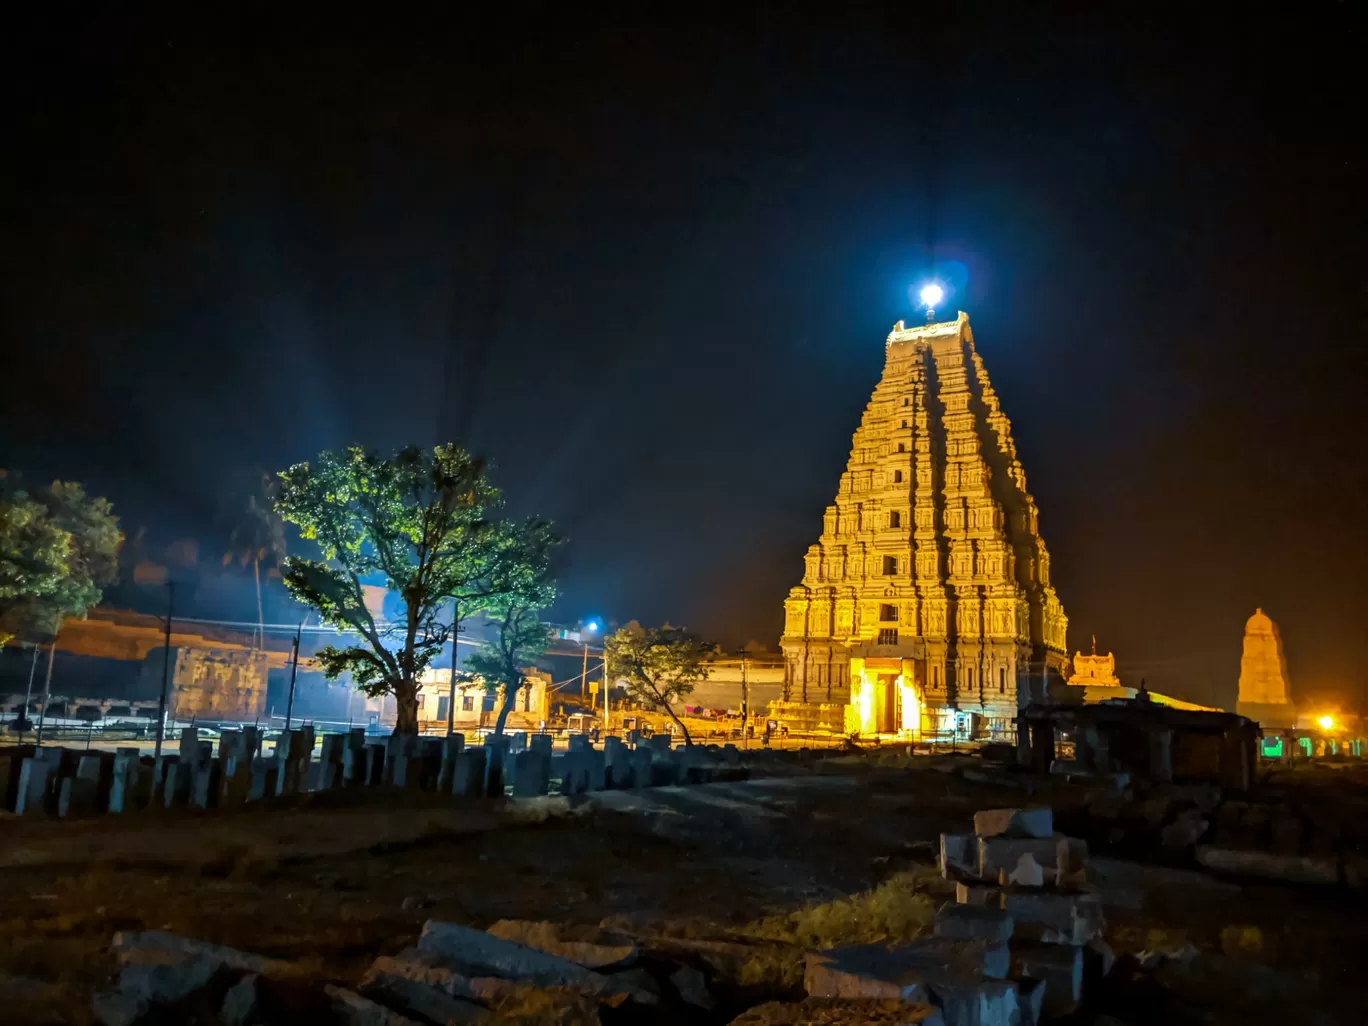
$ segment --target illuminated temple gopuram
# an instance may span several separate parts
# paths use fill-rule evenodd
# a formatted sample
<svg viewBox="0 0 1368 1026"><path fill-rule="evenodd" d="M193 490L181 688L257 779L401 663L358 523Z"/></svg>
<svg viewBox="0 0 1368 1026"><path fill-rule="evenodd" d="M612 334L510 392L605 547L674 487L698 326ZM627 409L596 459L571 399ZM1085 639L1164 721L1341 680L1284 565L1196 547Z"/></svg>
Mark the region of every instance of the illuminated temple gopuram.
<svg viewBox="0 0 1368 1026"><path fill-rule="evenodd" d="M916 736L950 733L978 736L1008 730L1019 709L1067 671L1066 616L1050 581L1049 555L1038 531L1037 514L1011 434L974 342L967 314L953 321L907 328L900 322L887 337L885 368L863 415L834 503L827 508L819 541L808 549L802 582L788 593L781 644L785 658L785 701L772 703L770 715L796 728Z"/></svg>

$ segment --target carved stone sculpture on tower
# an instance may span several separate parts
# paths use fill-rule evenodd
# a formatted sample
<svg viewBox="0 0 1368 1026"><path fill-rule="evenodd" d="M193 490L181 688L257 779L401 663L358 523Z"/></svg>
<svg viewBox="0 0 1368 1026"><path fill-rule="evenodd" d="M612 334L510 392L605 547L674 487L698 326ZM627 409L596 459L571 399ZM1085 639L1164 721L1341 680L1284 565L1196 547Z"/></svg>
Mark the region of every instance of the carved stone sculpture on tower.
<svg viewBox="0 0 1368 1026"><path fill-rule="evenodd" d="M1238 691L1237 713L1259 722L1264 727L1296 727L1296 709L1291 701L1286 665L1281 638L1275 623L1259 607L1247 622L1244 635Z"/></svg>
<svg viewBox="0 0 1368 1026"><path fill-rule="evenodd" d="M1031 697L1043 698L1047 678L1058 680L1068 664L1065 643L1067 619L1050 580L1049 555L1037 529L1037 512L1001 406L975 346L968 318L963 312L955 321L905 328L900 321L886 339L886 365L853 438L851 454L817 543L808 549L802 583L788 593L782 642L786 663L785 699L771 713L798 719L800 708L822 708L805 725L872 733L898 732L913 735L1006 727Z"/></svg>

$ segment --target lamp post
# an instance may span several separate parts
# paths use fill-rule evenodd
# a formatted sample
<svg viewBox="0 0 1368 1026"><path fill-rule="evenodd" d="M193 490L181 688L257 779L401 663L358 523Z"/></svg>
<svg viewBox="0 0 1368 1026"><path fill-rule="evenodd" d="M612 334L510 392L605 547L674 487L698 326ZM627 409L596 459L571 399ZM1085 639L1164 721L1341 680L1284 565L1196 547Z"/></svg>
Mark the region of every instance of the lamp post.
<svg viewBox="0 0 1368 1026"><path fill-rule="evenodd" d="M920 289L919 297L926 308L926 323L930 324L934 322L935 307L944 299L944 288L935 282L929 282Z"/></svg>

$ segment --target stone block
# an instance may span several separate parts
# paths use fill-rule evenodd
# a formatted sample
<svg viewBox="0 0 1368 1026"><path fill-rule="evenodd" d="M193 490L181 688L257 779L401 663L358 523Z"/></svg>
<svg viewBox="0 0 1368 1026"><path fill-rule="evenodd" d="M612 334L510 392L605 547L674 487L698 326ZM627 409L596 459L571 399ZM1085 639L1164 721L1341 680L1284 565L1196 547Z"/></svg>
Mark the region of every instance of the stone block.
<svg viewBox="0 0 1368 1026"><path fill-rule="evenodd" d="M990 1010L1009 1002L1001 993L1014 988L1004 980L1010 967L1010 953L1006 945L989 946L980 942L935 938L892 949L883 945L852 946L807 954L803 985L809 996L925 1002L956 1009L956 1017L946 1014L946 1022L979 1022L974 1016L981 996L987 996ZM1002 1026L1012 1026L1009 1012Z"/></svg>
<svg viewBox="0 0 1368 1026"><path fill-rule="evenodd" d="M1057 839L1053 837L1041 838L1014 838L995 836L977 838L977 876L987 880L998 880L1003 871L1009 874L1016 869L1022 856L1029 854L1039 866L1051 870L1055 870L1057 855Z"/></svg>
<svg viewBox="0 0 1368 1026"><path fill-rule="evenodd" d="M707 986L706 978L700 970L691 966L682 966L669 976L669 980L682 1001L686 1004L707 1010L713 1009L716 1003Z"/></svg>
<svg viewBox="0 0 1368 1026"><path fill-rule="evenodd" d="M961 881L956 883L956 903L977 906L1001 907L1001 892L997 887L977 885Z"/></svg>
<svg viewBox="0 0 1368 1026"><path fill-rule="evenodd" d="M193 787L195 762L183 763L174 756L164 758L165 774L162 785L163 808L183 808L189 805Z"/></svg>
<svg viewBox="0 0 1368 1026"><path fill-rule="evenodd" d="M434 956L444 964L472 976L495 976L531 983L541 987L562 986L602 997L624 996L643 1004L656 1004L656 996L596 972L569 960L468 927L431 920L424 925L418 944L419 951Z"/></svg>
<svg viewBox="0 0 1368 1026"><path fill-rule="evenodd" d="M592 742L589 736L583 733L571 733L568 738L568 750L572 752L589 751L593 750Z"/></svg>
<svg viewBox="0 0 1368 1026"><path fill-rule="evenodd" d="M486 930L490 935L569 960L588 969L611 970L627 967L634 963L638 955L637 946L629 937L594 928L566 931L552 922L505 919L495 923Z"/></svg>
<svg viewBox="0 0 1368 1026"><path fill-rule="evenodd" d="M1009 872L1004 869L999 872L999 884L1033 888L1039 888L1045 886L1046 876L1044 868L1037 863L1032 855L1028 852L1019 857L1016 867Z"/></svg>
<svg viewBox="0 0 1368 1026"><path fill-rule="evenodd" d="M396 1012L349 989L328 984L322 989L329 1002L334 1021L345 1026L418 1026L417 1020Z"/></svg>
<svg viewBox="0 0 1368 1026"><path fill-rule="evenodd" d="M158 930L142 931L120 931L115 933L111 943L114 953L121 964L170 964L197 959L206 959L219 966L241 972L268 975L289 974L294 969L290 963L233 948Z"/></svg>
<svg viewBox="0 0 1368 1026"><path fill-rule="evenodd" d="M1164 827L1161 833L1161 842L1165 848L1186 848L1195 845L1206 834L1209 824L1208 820L1196 809L1187 809L1173 822Z"/></svg>
<svg viewBox="0 0 1368 1026"><path fill-rule="evenodd" d="M383 1001L385 1005L416 1016L420 1021L448 1024L456 1024L489 1021L491 1017L488 1009L478 1003L453 996L407 975L371 968L360 987L363 994Z"/></svg>
<svg viewBox="0 0 1368 1026"><path fill-rule="evenodd" d="M1197 861L1206 868L1230 874L1297 883L1335 885L1339 880L1338 860L1334 857L1280 855L1265 851L1223 848L1207 845L1197 846L1195 853Z"/></svg>
<svg viewBox="0 0 1368 1026"><path fill-rule="evenodd" d="M957 874L976 878L979 869L978 838L971 834L942 834L940 840L940 855L939 860L942 876L947 879L953 879Z"/></svg>
<svg viewBox="0 0 1368 1026"><path fill-rule="evenodd" d="M1056 870L1058 883L1063 887L1068 883L1081 883L1085 880L1089 854L1087 842L1082 839L1060 836L1056 843Z"/></svg>
<svg viewBox="0 0 1368 1026"><path fill-rule="evenodd" d="M364 748L365 760L363 775L360 783L364 786L380 786L385 780L385 775L387 747L384 743L367 743Z"/></svg>
<svg viewBox="0 0 1368 1026"><path fill-rule="evenodd" d="M485 748L477 746L463 749L457 755L453 769L451 794L455 797L472 798L482 798L487 794L486 787Z"/></svg>
<svg viewBox="0 0 1368 1026"><path fill-rule="evenodd" d="M528 748L529 736L528 732L515 732L509 736L509 754L515 754Z"/></svg>
<svg viewBox="0 0 1368 1026"><path fill-rule="evenodd" d="M553 739L550 734L542 733L538 733L530 736L528 747L532 750L541 752L549 759L553 749Z"/></svg>
<svg viewBox="0 0 1368 1026"><path fill-rule="evenodd" d="M936 914L933 929L934 936L954 940L976 940L991 944L1005 944L1012 938L1014 925L1011 917L1001 907L967 904L947 904Z"/></svg>
<svg viewBox="0 0 1368 1026"><path fill-rule="evenodd" d="M982 837L1049 838L1053 837L1053 820L1052 809L1046 805L1021 809L997 809L978 811L974 816L974 832Z"/></svg>
<svg viewBox="0 0 1368 1026"><path fill-rule="evenodd" d="M1045 1018L1055 1018L1070 1014L1077 1009L1082 999L1083 977L1083 949L1079 946L1055 944L1018 944L1013 947L1012 956L1013 975L1043 981L1044 989L1042 1013Z"/></svg>
<svg viewBox="0 0 1368 1026"><path fill-rule="evenodd" d="M1075 945L1085 944L1101 935L1104 922L1100 898L1094 894L1068 894L1052 891L1007 891L1002 896L1002 908L1015 922L1015 935L1020 938L1058 944Z"/></svg>
<svg viewBox="0 0 1368 1026"><path fill-rule="evenodd" d="M648 747L654 751L662 754L670 752L672 747L672 738L670 734L666 733L658 733L653 735L649 738Z"/></svg>

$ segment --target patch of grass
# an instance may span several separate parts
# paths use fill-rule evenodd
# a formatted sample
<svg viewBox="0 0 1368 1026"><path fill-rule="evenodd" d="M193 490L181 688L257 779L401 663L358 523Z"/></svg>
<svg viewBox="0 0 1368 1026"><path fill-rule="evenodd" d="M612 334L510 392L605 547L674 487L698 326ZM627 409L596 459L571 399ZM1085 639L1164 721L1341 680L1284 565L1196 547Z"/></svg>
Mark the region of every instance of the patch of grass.
<svg viewBox="0 0 1368 1026"><path fill-rule="evenodd" d="M749 925L741 932L758 939L780 941L820 950L850 944L907 942L924 934L930 928L936 905L935 901L921 890L919 873L897 873L872 890L786 914L770 916Z"/></svg>

